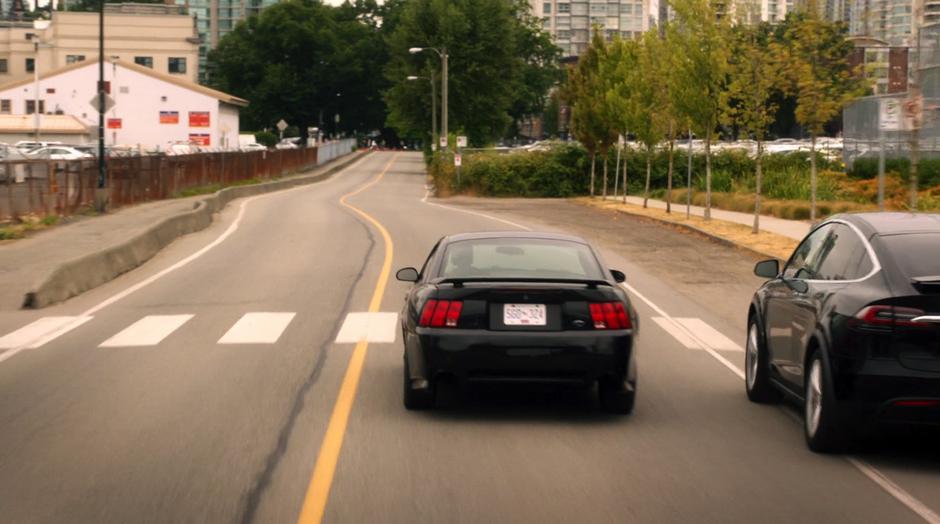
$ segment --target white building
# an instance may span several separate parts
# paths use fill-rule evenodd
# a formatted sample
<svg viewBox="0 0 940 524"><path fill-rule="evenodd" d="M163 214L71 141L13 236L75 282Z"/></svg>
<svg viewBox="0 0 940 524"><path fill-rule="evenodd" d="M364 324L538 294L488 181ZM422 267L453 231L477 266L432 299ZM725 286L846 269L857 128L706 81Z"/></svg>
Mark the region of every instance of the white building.
<svg viewBox="0 0 940 524"><path fill-rule="evenodd" d="M106 114L106 145L129 145L152 149L164 149L171 143L187 142L210 147L234 147L238 145L239 122L239 108L246 106L248 102L237 97L199 85L180 77L158 72L150 68L119 60L108 60L105 65L105 80L115 105ZM72 115L91 128L98 126L98 113L95 105L98 74L97 57L48 72L39 78L39 113ZM38 90L31 78L0 85L0 114L32 114Z"/></svg>

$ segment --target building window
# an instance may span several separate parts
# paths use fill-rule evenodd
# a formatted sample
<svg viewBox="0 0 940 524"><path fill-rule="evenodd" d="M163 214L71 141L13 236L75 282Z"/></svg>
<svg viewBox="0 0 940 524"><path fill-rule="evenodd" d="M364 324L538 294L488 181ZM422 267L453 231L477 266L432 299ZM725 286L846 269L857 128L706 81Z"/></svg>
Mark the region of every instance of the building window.
<svg viewBox="0 0 940 524"><path fill-rule="evenodd" d="M543 5L543 14L551 14L552 10L552 4L549 2L544 2Z"/></svg>
<svg viewBox="0 0 940 524"><path fill-rule="evenodd" d="M557 7L558 13L570 13L570 4L568 3L559 3Z"/></svg>
<svg viewBox="0 0 940 524"><path fill-rule="evenodd" d="M35 63L34 58L26 58L25 61L25 66L26 72L30 73L34 72L35 68Z"/></svg>
<svg viewBox="0 0 940 524"><path fill-rule="evenodd" d="M186 72L186 58L176 57L170 57L168 63L168 70L170 73L185 74Z"/></svg>
<svg viewBox="0 0 940 524"><path fill-rule="evenodd" d="M67 55L66 58L66 63L68 64L72 64L84 61L85 59L85 55Z"/></svg>
<svg viewBox="0 0 940 524"><path fill-rule="evenodd" d="M35 111L35 100L27 100L25 104L26 114L33 114ZM39 111L42 115L45 112L44 100L39 100Z"/></svg>
<svg viewBox="0 0 940 524"><path fill-rule="evenodd" d="M136 64L153 69L153 56L136 56L134 59L135 64Z"/></svg>
<svg viewBox="0 0 940 524"><path fill-rule="evenodd" d="M0 59L0 73L8 73L8 60L6 59Z"/></svg>
<svg viewBox="0 0 940 524"><path fill-rule="evenodd" d="M12 112L11 105L11 99L2 99L0 102L0 113L5 114L9 114Z"/></svg>

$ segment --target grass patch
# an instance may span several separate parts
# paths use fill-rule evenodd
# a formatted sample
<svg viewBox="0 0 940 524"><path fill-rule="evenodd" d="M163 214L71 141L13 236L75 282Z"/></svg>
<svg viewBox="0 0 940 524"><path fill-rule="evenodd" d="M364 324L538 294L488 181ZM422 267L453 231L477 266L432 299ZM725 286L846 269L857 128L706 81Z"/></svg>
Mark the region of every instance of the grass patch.
<svg viewBox="0 0 940 524"><path fill-rule="evenodd" d="M34 232L52 227L59 223L62 218L58 215L46 215L41 217L33 215L19 217L13 222L5 223L0 226L0 241L5 240L13 240L23 238Z"/></svg>
<svg viewBox="0 0 940 524"><path fill-rule="evenodd" d="M263 180L257 177L235 181L227 184L215 183L202 186L196 186L178 191L173 198L184 198L215 193L220 190L227 187L233 187L258 184L264 182L277 179Z"/></svg>
<svg viewBox="0 0 940 524"><path fill-rule="evenodd" d="M573 200L581 204L607 210L621 212L676 224L689 225L708 233L729 241L737 245L784 260L788 258L798 244L797 240L773 233L762 231L757 234L753 234L750 226L713 219L707 222L701 217L693 216L687 220L684 213L666 213L665 210L648 208L633 205L582 197Z"/></svg>

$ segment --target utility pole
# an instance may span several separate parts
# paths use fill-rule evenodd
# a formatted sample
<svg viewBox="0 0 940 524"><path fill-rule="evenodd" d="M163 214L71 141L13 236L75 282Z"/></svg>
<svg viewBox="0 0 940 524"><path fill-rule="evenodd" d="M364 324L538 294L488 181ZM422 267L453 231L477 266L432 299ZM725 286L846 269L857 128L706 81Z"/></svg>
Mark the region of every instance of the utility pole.
<svg viewBox="0 0 940 524"><path fill-rule="evenodd" d="M99 0L99 45L98 90L98 110L99 114L98 125L98 173L97 188L101 190L105 189L106 179L105 149L104 144L105 134L104 130L105 104L104 59L104 20L105 0Z"/></svg>
<svg viewBox="0 0 940 524"><path fill-rule="evenodd" d="M912 211L916 211L918 202L918 179L920 130L922 123L922 114L923 106L921 60L922 51L921 44L921 29L923 21L924 7L924 0L914 0L912 38L916 51L915 68L912 82L909 89L909 99L907 105L907 111L911 121L910 142L911 151L910 174L910 207Z"/></svg>
<svg viewBox="0 0 940 524"><path fill-rule="evenodd" d="M437 125L437 100L435 74L433 68L432 68L429 79L431 90L432 127L432 151L436 150L438 142Z"/></svg>
<svg viewBox="0 0 940 524"><path fill-rule="evenodd" d="M442 127L443 135L447 141L447 144L446 148L449 149L448 119L448 56L446 48L442 48L441 52L440 52L442 60L442 85Z"/></svg>

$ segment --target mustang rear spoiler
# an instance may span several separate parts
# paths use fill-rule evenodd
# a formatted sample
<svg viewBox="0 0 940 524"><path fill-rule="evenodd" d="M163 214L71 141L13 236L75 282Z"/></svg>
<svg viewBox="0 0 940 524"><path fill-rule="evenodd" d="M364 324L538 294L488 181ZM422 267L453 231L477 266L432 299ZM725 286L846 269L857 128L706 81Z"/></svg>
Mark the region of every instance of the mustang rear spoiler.
<svg viewBox="0 0 940 524"><path fill-rule="evenodd" d="M449 283L454 285L454 287L461 287L466 283L524 283L567 284L584 285L590 288L595 288L598 286L611 286L610 282L599 279L578 279L556 278L536 278L514 277L452 277L434 280L435 283Z"/></svg>

